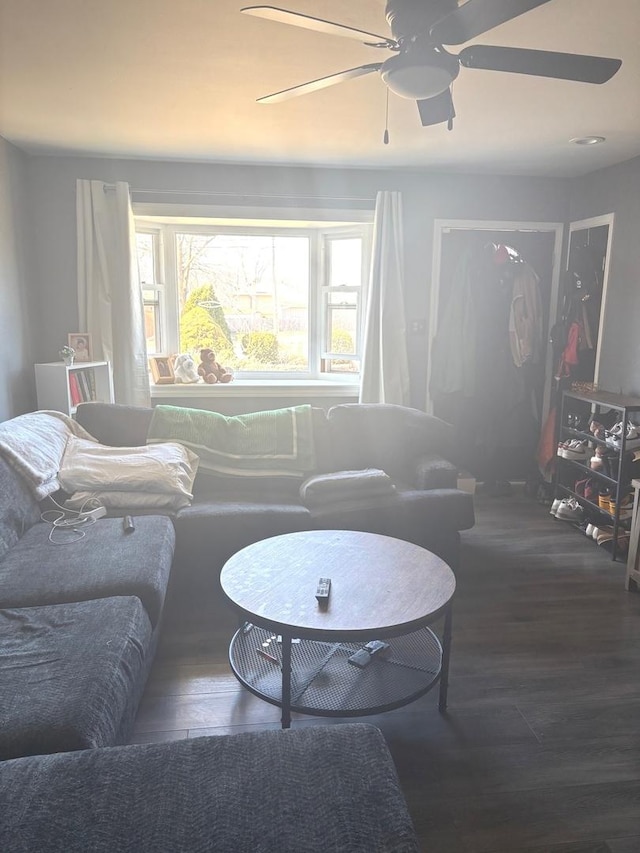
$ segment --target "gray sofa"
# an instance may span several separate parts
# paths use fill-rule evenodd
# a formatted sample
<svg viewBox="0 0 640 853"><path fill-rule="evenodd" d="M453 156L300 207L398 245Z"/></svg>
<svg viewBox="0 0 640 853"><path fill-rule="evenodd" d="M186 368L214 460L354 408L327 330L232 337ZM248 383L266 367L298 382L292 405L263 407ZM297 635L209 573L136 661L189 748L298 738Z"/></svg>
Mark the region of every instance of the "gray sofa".
<svg viewBox="0 0 640 853"><path fill-rule="evenodd" d="M380 731L371 725L353 723L344 725L302 727L294 731L268 731L23 758L0 763L0 850L10 853L86 853L228 853L417 853L419 846L391 758Z"/></svg>
<svg viewBox="0 0 640 853"><path fill-rule="evenodd" d="M394 405L374 404L343 404L328 410L312 409L316 470L312 474L379 468L391 477L396 487L394 495L309 505L300 497L300 482L275 478L234 478L198 473L194 485L195 501L175 514L176 544L174 575L207 582L215 581L224 562L241 548L266 537L310 529L349 529L373 532L408 540L439 554L454 569L458 564L460 531L474 526L473 496L456 488L457 470L448 424L418 410ZM136 446L145 444L153 410L112 404L89 403L78 406L77 421L101 443L114 446Z"/></svg>
<svg viewBox="0 0 640 853"><path fill-rule="evenodd" d="M158 515L139 519L134 534L124 534L121 518L103 518L87 528L84 537L65 545L50 536L51 526L41 520L41 508L21 476L0 456L0 760L27 755L114 745L127 740L154 656L174 552L175 534L170 519Z"/></svg>

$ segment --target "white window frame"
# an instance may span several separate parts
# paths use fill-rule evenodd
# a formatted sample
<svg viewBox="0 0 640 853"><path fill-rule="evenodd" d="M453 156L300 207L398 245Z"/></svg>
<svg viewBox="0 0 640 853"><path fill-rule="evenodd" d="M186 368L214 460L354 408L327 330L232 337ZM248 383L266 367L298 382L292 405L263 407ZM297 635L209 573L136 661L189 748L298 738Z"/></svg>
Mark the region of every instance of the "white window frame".
<svg viewBox="0 0 640 853"><path fill-rule="evenodd" d="M321 304L318 314L320 326L319 333L321 337L319 349L321 362L346 357L361 364L363 343L363 303L367 290L366 286L371 252L371 229L350 226L350 227L337 227L322 231L322 248L320 298ZM344 294L357 292L358 296L355 307L356 315L356 339L353 353L335 353L324 348L329 326L329 299L331 294ZM358 286L330 284L330 246L333 241L362 238L362 250L361 280ZM330 371L322 372L323 377L337 375ZM361 372L343 375L359 376Z"/></svg>
<svg viewBox="0 0 640 853"><path fill-rule="evenodd" d="M155 278L153 282L140 281L141 290L153 290L156 296L158 310L156 326L160 346L155 352L149 352L149 355L160 355L167 352L171 346L168 333L171 323L172 313L168 304L166 288L164 238L161 227L140 224L136 224L135 232L152 236L153 265Z"/></svg>
<svg viewBox="0 0 640 853"><path fill-rule="evenodd" d="M359 292L357 303L357 331L356 352L347 356L356 361L361 362L363 303L366 295L370 261L372 238L371 218L358 216L362 221L343 223L351 218L345 210L340 216L340 225L327 220L286 227L268 219L262 224L239 224L197 221L193 219L176 221L178 215L170 216L165 213L151 222L144 216L136 215L136 232L154 235L154 251L158 252L156 269L163 281L153 283L153 289L158 293L160 305L160 330L163 354L179 353L179 308L176 247L176 234L181 233L206 234L235 234L281 236L303 236L309 238L309 290L308 371L236 371L237 379L275 381L285 383L292 380L319 380L338 383L359 383L360 372L322 372L323 359L345 357L345 355L325 352L326 327L325 294L332 292ZM332 239L341 239L359 237L363 242L360 286L351 287L330 287L328 277L327 246ZM146 283L147 290L152 285Z"/></svg>

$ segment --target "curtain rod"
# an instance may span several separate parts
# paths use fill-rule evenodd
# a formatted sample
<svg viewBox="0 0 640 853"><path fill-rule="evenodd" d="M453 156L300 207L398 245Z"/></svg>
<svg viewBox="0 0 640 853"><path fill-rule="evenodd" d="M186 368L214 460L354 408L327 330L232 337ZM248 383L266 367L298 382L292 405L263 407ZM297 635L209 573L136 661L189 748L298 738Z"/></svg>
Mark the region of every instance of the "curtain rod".
<svg viewBox="0 0 640 853"><path fill-rule="evenodd" d="M221 192L197 190L169 190L147 189L135 187L130 187L131 194L198 196L213 198L230 198L238 200L246 198L254 199L299 201L303 200L324 201L342 201L375 203L375 197L341 196L288 195L253 193ZM115 189L116 184L104 183L105 191Z"/></svg>

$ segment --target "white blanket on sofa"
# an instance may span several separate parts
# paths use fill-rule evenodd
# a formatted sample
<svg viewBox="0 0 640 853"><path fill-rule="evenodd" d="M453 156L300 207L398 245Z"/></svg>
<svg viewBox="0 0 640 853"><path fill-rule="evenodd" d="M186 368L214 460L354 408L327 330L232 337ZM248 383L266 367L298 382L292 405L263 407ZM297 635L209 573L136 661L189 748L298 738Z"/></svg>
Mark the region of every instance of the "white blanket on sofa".
<svg viewBox="0 0 640 853"><path fill-rule="evenodd" d="M109 509L128 507L133 508L160 508L178 509L190 504L193 498L192 488L199 462L197 455L177 442L168 442L145 446L123 448L107 446L73 437L68 441L58 476L61 487L73 497L65 505L79 509L89 500L97 501Z"/></svg>
<svg viewBox="0 0 640 853"><path fill-rule="evenodd" d="M69 437L74 436L93 442L97 441L74 420L63 413L55 411L38 411L18 416L0 424L0 453L13 468L24 477L37 500L41 500L57 491L60 487L58 474Z"/></svg>

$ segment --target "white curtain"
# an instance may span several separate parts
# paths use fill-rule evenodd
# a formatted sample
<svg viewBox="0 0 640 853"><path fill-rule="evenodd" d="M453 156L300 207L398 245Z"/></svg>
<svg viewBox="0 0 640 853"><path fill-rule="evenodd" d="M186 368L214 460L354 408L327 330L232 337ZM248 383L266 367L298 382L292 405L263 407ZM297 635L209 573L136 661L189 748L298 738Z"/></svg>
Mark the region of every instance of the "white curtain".
<svg viewBox="0 0 640 853"><path fill-rule="evenodd" d="M79 325L81 330L91 333L94 359L109 361L112 365L115 399L118 403L149 406L150 398L143 305L135 252L135 231L128 184L122 181L110 186L100 181L77 180L77 257Z"/></svg>
<svg viewBox="0 0 640 853"><path fill-rule="evenodd" d="M404 267L402 217L402 200L400 192L384 191L377 194L375 210L371 273L366 301L366 317L360 395L360 402L367 403L375 402L408 405L410 398L403 287Z"/></svg>

